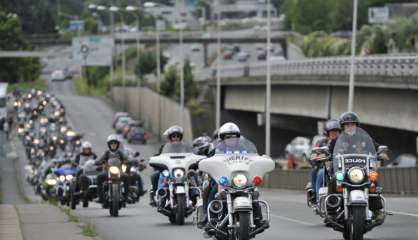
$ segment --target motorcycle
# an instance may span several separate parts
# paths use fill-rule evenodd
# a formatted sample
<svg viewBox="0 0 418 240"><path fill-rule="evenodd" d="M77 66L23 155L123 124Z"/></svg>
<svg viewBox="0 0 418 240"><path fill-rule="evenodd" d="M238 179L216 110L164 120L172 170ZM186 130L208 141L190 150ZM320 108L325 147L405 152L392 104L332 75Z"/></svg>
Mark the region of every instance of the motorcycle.
<svg viewBox="0 0 418 240"><path fill-rule="evenodd" d="M81 201L84 208L87 208L89 205L89 201L91 201L97 197L97 177L100 172L97 167L94 159L90 159L82 164L80 162L80 170L81 176L79 173L75 182L74 180L71 186L71 202L70 204L72 209L76 209L77 204ZM86 186L88 187L85 190L84 187Z"/></svg>
<svg viewBox="0 0 418 240"><path fill-rule="evenodd" d="M70 204L70 186L72 185L72 181L75 177L76 173L76 169L72 168L62 167L55 170L54 173L58 178L59 180L56 186L56 195L61 205L65 205L69 206Z"/></svg>
<svg viewBox="0 0 418 240"><path fill-rule="evenodd" d="M107 168L108 176L108 181L104 183L105 185L103 189L108 189L104 197L104 208L109 207L109 211L110 215L114 217L118 217L120 208L121 209L124 204L123 197L123 183L121 180L121 176L122 170L121 168L122 164L119 158L112 158L108 160L108 170Z"/></svg>
<svg viewBox="0 0 418 240"><path fill-rule="evenodd" d="M181 143L178 144L168 143L163 148L161 155L152 157L149 162L150 165L161 169L166 169L162 172L162 176L156 196L157 208L159 212L168 217L170 222L179 225L183 225L187 217L192 214L195 209L193 202L197 202L201 197L201 190L196 186L189 186L190 177L188 173L189 170L192 165L196 165L198 161L204 157L192 153L193 149L189 145ZM192 199L191 193L194 193L194 199ZM192 203L191 199L194 200Z"/></svg>
<svg viewBox="0 0 418 240"><path fill-rule="evenodd" d="M215 199L208 204L207 214L208 224L206 230L208 235L220 239L233 239L246 240L254 237L269 227L270 216L269 213L269 206L267 202L259 199L259 193L257 186L261 185L263 181L263 176L275 168L274 161L266 155L260 156L252 143L244 139L227 139L219 143L217 149L228 149L227 151L217 150L214 156L200 161L199 166L200 171L208 173L213 180L215 180L219 187L218 193ZM234 146L231 146L229 141L235 141ZM197 216L198 219L202 217Z"/></svg>
<svg viewBox="0 0 418 240"><path fill-rule="evenodd" d="M378 156L373 142L368 133L359 127L354 134L342 133L336 143L333 154L333 176L327 187L321 187L319 193L320 194L319 207L320 212L329 226L342 233L345 240L363 240L364 234L376 227L383 224L387 213L385 209L385 200L382 194L382 189L378 186L377 157ZM326 146L319 149L313 149L313 152L324 153L330 155ZM387 151L387 146L380 146L378 152Z"/></svg>

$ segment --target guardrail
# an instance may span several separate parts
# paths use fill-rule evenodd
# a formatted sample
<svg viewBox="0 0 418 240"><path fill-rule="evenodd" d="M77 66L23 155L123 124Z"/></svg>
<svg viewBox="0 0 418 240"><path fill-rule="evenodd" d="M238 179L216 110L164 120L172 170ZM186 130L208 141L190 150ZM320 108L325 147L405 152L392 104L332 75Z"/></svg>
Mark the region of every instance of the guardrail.
<svg viewBox="0 0 418 240"><path fill-rule="evenodd" d="M318 58L293 61L281 60L272 60L271 65L271 75L349 75L351 63L350 57L337 57L335 58ZM355 60L355 75L403 76L418 76L418 55L391 56L389 55L378 55L366 57L357 57ZM262 76L266 76L266 62L252 64L244 63L236 65L225 65L220 68L221 76L226 77L241 77ZM200 79L216 76L216 68L212 69L196 72Z"/></svg>
<svg viewBox="0 0 418 240"><path fill-rule="evenodd" d="M379 182L383 188L384 193L399 194L418 194L418 167L413 167L411 168L383 168L379 169L380 176L379 178ZM309 180L310 169L294 170L283 170L277 169L272 172L266 176L265 187L270 188L286 189L295 190L304 190L306 185Z"/></svg>

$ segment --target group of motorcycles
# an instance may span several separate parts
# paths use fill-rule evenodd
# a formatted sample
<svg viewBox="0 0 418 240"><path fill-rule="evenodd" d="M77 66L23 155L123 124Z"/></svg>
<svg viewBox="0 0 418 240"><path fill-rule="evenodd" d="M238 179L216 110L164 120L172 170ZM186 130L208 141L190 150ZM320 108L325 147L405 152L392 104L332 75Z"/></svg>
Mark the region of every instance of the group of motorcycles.
<svg viewBox="0 0 418 240"><path fill-rule="evenodd" d="M97 176L103 172L102 166L98 164L94 154L86 156L82 154L80 156L83 135L74 131L67 121L65 108L58 98L48 93L33 89L27 92L14 93L11 99L13 107L12 113L16 134L24 146L28 163L25 167L25 178L34 188L35 193L39 195L45 200L55 200L61 204L75 209L80 202L83 207L88 207L90 202L98 197ZM122 170L129 175L129 199L124 199L124 204L138 202L143 193L142 180L138 179L140 171L144 170L146 166L143 159L139 159L139 154L127 148L124 150L129 160ZM111 209L111 216L117 216L115 209ZM78 154L80 158L76 164L75 159Z"/></svg>
<svg viewBox="0 0 418 240"><path fill-rule="evenodd" d="M204 236L219 239L234 239L244 240L253 238L269 227L270 216L268 203L260 199L258 188L263 182L263 176L268 172L274 169L275 165L271 158L259 155L252 143L244 138L238 138L232 148L226 153L219 153L208 156L208 149L214 146L212 140L206 136L196 138L193 144L193 148L184 143L178 144L166 143L161 154L150 158L149 166L165 169L162 173L163 177L160 181L155 198L157 211L167 217L171 223L180 225L184 224L184 219L195 211L195 221L199 223L206 219L206 225L199 228L204 228ZM202 198L203 190L211 184L216 184L218 189L216 197L205 206ZM215 140L219 146L226 145L224 141Z"/></svg>
<svg viewBox="0 0 418 240"><path fill-rule="evenodd" d="M326 226L342 233L345 240L362 240L365 234L377 226L382 225L385 220L385 216L391 214L385 210L385 199L382 195L382 189L378 184L379 174L377 170L378 154L388 151L387 146L381 146L376 150L375 146L372 139L367 132L358 127L355 133L351 135L344 132L341 134L336 142L333 152L330 152L329 146L312 148L312 160L316 162L319 168L323 168L325 172L324 177L323 184L319 189L318 198L314 195L312 183L307 185L307 204L311 208L323 219Z"/></svg>

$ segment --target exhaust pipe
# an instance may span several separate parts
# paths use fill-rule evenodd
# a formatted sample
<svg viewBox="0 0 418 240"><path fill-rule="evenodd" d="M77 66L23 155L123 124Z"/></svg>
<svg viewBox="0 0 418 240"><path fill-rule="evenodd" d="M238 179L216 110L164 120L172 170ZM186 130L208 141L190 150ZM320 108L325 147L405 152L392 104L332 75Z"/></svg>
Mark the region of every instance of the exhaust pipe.
<svg viewBox="0 0 418 240"><path fill-rule="evenodd" d="M161 198L165 198L167 195L167 190L165 188L161 188L159 189L158 189L157 193L160 199Z"/></svg>
<svg viewBox="0 0 418 240"><path fill-rule="evenodd" d="M330 195L326 200L326 205L329 211L330 210L335 210L340 206L341 202L341 198L337 196L333 195Z"/></svg>
<svg viewBox="0 0 418 240"><path fill-rule="evenodd" d="M223 205L222 201L217 200L213 200L209 205L209 211L212 213L217 214L221 213L223 209Z"/></svg>

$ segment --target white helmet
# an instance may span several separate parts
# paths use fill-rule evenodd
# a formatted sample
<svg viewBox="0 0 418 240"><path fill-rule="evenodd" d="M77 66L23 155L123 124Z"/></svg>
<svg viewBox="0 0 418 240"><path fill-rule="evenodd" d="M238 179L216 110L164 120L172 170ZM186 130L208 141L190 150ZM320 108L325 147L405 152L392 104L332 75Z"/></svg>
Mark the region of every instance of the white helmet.
<svg viewBox="0 0 418 240"><path fill-rule="evenodd" d="M238 126L234 123L230 122L223 124L219 129L218 135L221 140L224 140L225 135L235 135L238 139L240 136L240 130Z"/></svg>
<svg viewBox="0 0 418 240"><path fill-rule="evenodd" d="M92 144L90 142L86 141L84 142L83 142L81 147L81 151L85 151L83 150L90 148L88 149L92 149Z"/></svg>
<svg viewBox="0 0 418 240"><path fill-rule="evenodd" d="M181 139L182 139L183 135L183 128L177 125L174 125L169 128L164 132L164 136L170 140L172 135L176 133L179 134Z"/></svg>
<svg viewBox="0 0 418 240"><path fill-rule="evenodd" d="M118 147L118 149L121 144L121 142L119 138L116 134L110 134L112 135L108 136L107 141L108 148L111 149L110 146L111 143L113 142L117 143Z"/></svg>

